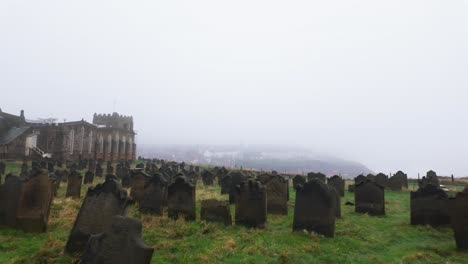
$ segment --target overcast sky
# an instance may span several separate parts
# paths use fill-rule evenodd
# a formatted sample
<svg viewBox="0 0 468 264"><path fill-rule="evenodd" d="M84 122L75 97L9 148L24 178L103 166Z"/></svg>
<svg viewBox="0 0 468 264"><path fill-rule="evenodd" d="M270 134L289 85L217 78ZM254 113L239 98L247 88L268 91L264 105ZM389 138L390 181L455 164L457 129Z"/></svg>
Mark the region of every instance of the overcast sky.
<svg viewBox="0 0 468 264"><path fill-rule="evenodd" d="M413 177L432 168L440 174L468 175L468 2L460 0L442 1L424 0L360 1L350 0L328 1L221 0L153 1L42 1L2 0L0 6L0 107L5 112L18 113L23 108L30 119L51 117L92 120L93 112L108 113L114 111L134 117L139 143L236 144L271 144L303 146L364 163L374 171L393 172L399 169L407 171Z"/></svg>

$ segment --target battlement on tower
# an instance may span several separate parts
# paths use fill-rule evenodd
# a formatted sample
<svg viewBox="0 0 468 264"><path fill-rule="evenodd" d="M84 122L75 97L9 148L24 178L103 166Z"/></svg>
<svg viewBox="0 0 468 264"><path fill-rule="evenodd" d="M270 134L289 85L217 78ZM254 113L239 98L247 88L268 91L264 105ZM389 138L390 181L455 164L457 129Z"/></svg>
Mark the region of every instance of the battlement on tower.
<svg viewBox="0 0 468 264"><path fill-rule="evenodd" d="M94 124L98 126L105 126L111 128L116 128L120 129L133 131L133 117L131 116L126 116L117 114L119 113L114 112L113 114L97 114L95 113L93 117L93 124Z"/></svg>

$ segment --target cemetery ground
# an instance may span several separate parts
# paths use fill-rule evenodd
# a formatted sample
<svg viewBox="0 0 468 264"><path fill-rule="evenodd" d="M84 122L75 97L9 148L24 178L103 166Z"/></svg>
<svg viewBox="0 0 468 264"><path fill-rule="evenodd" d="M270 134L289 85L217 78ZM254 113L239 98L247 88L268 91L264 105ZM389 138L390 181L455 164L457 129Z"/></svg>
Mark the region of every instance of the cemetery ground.
<svg viewBox="0 0 468 264"><path fill-rule="evenodd" d="M354 202L354 194L346 192L345 197L341 199L342 217L336 221L335 238L326 238L313 233L301 232L292 232L295 192L291 187L288 216L268 215L268 224L266 229L250 229L240 226L225 227L224 224L199 222L201 200L212 198L228 200L228 195L221 195L219 186L205 187L200 180L197 185L196 193L197 205L197 222L175 221L167 218L167 210L162 217L141 215L134 205L128 215L141 219L143 226L143 239L147 245L155 249L151 263L468 263L468 252L457 251L451 227L435 228L427 226L410 226L410 191L406 190L401 192L385 191L386 216L376 217L354 213L354 206L346 206L346 202ZM103 178L95 178L95 183L81 187L81 199L65 198L66 183L61 184L58 197L54 198L49 219L48 232L41 234L31 234L11 229L0 229L0 263L73 263L79 259L63 255L65 244L88 187L103 181ZM7 172L20 173L20 163L7 163ZM461 191L463 184L455 186L451 184L447 187ZM235 212L234 205L231 205L232 216ZM410 186L411 191L416 187Z"/></svg>

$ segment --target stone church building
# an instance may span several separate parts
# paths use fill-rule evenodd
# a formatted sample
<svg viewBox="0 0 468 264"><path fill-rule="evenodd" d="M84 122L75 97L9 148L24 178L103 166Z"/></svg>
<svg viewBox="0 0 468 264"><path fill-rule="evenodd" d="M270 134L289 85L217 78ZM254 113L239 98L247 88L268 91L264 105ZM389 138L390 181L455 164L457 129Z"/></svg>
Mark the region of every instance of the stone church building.
<svg viewBox="0 0 468 264"><path fill-rule="evenodd" d="M116 113L111 114L94 114L92 124L83 120L79 121L59 123L27 121L22 110L19 116L3 112L0 108L0 159L31 159L42 156L64 161L68 160L72 161L82 159L93 159L107 161L135 160L136 155L135 132L133 129L133 117L129 116L123 116Z"/></svg>

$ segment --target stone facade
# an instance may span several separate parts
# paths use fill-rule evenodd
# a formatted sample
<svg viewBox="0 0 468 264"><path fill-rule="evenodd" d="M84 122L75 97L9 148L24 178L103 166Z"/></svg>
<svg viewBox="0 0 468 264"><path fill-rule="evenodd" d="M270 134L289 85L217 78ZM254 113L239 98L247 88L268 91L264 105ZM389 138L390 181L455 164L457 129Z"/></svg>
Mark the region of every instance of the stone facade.
<svg viewBox="0 0 468 264"><path fill-rule="evenodd" d="M93 122L89 123L83 120L74 122L54 123L38 123L26 121L23 111L19 117L6 113L0 111L0 159L32 159L39 153L32 148L36 147L39 150L45 153L50 154L53 159L63 161L68 160L93 159L107 161L135 160L136 154L135 133L133 129L133 118L115 113L107 115L94 114Z"/></svg>

